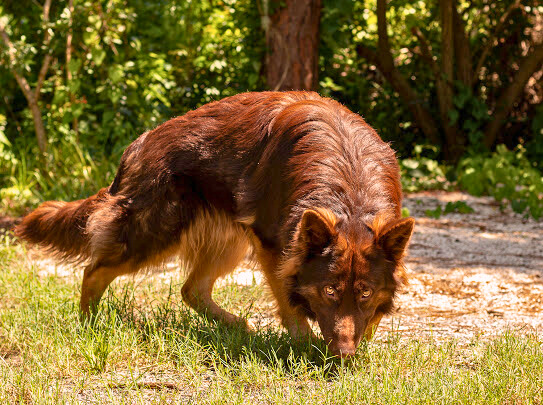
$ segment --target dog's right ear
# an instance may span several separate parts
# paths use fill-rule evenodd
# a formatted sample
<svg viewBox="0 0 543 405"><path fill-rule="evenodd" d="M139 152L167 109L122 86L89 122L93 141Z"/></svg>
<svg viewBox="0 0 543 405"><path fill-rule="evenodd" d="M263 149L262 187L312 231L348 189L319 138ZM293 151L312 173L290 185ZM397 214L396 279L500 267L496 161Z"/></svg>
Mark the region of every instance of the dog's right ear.
<svg viewBox="0 0 543 405"><path fill-rule="evenodd" d="M300 222L299 235L299 241L305 245L307 252L313 254L320 253L336 239L337 233L335 227L337 220L337 218L334 213L326 209L306 209L303 214Z"/></svg>
<svg viewBox="0 0 543 405"><path fill-rule="evenodd" d="M392 260L398 261L402 258L404 254L414 229L415 221L413 218L402 218L388 224L381 232L382 232L378 237L378 243Z"/></svg>

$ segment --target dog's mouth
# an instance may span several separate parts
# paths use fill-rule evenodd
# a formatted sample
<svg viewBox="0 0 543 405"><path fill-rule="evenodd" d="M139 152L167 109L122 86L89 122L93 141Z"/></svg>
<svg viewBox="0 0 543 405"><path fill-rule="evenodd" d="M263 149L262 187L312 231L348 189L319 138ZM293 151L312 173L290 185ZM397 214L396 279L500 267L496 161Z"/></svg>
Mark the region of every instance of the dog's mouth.
<svg viewBox="0 0 543 405"><path fill-rule="evenodd" d="M359 342L355 342L354 340L336 339L332 339L328 345L330 350L333 355L342 358L348 358L353 357L356 353L357 348Z"/></svg>
<svg viewBox="0 0 543 405"><path fill-rule="evenodd" d="M360 343L362 332L365 328L360 328L360 334L358 328L354 329L345 329L327 330L325 331L321 328L326 343L331 354L340 358L348 358L354 356Z"/></svg>

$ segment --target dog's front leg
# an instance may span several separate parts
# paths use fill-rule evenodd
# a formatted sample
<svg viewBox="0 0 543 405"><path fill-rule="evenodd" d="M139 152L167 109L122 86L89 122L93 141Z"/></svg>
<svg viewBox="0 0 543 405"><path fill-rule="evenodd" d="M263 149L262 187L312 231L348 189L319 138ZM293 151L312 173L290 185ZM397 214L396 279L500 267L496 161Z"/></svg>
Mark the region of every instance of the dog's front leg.
<svg viewBox="0 0 543 405"><path fill-rule="evenodd" d="M291 336L298 339L303 339L309 337L315 337L305 315L295 308L290 305L284 281L277 277L279 259L277 255L260 249L257 253L258 258L265 276L278 305L278 314L284 327L288 330Z"/></svg>

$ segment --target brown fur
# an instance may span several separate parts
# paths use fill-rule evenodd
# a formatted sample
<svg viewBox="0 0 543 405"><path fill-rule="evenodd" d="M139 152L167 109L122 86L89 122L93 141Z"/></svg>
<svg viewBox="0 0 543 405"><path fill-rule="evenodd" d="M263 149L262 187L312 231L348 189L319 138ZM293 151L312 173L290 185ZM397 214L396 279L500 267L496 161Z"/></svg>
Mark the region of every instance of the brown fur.
<svg viewBox="0 0 543 405"><path fill-rule="evenodd" d="M159 264L174 255L180 255L190 272L182 291L183 298L194 309L226 322L240 322L239 318L218 307L211 297L214 281L233 270L251 246L278 303L278 312L285 326L297 337L312 333L306 319L316 319L332 351L343 356L352 354L363 335L370 338L382 316L390 311L397 287L405 280L402 258L413 228L413 219L401 219L401 194L398 166L393 152L360 117L334 101L309 92L265 92L242 94L211 103L167 122L139 137L124 152L116 177L110 186L89 199L72 202L46 202L25 218L15 231L22 239L45 247L62 258L86 264L82 289L81 308L86 315L95 308L108 285L118 276Z"/></svg>

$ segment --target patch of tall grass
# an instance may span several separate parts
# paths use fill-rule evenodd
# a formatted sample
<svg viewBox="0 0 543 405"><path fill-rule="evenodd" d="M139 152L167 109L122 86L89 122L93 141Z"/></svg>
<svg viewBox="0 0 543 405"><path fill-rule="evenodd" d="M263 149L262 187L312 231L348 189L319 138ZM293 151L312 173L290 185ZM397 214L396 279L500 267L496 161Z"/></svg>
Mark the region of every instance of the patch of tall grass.
<svg viewBox="0 0 543 405"><path fill-rule="evenodd" d="M75 136L68 136L50 146L49 153L45 158L36 154L34 146L28 145L22 145L15 146L3 156L3 166L0 172L0 196L1 200L0 211L14 215L19 215L47 200L74 200L88 197L111 182L115 174L120 157L124 148L120 148L109 155L102 150L92 150L81 146Z"/></svg>

